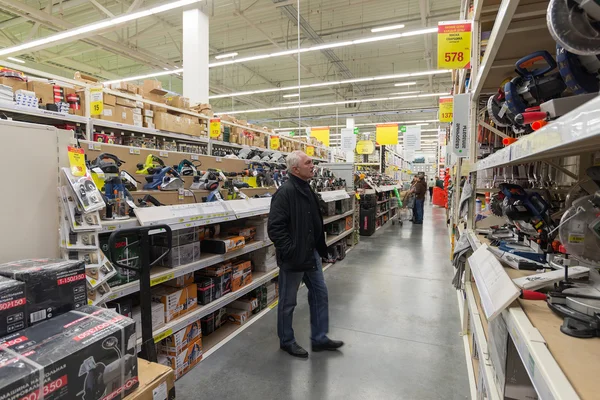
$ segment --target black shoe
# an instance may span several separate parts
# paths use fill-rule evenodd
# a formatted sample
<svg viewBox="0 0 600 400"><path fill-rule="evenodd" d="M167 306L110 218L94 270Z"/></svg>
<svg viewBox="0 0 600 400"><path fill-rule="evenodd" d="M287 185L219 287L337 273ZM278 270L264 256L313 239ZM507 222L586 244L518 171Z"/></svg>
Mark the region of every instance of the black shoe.
<svg viewBox="0 0 600 400"><path fill-rule="evenodd" d="M286 346L280 346L281 349L285 351L291 355L295 357L302 358L308 358L309 355L307 351L300 346L295 342L291 344Z"/></svg>
<svg viewBox="0 0 600 400"><path fill-rule="evenodd" d="M312 351L316 352L325 351L333 351L337 350L343 346L344 342L343 341L339 341L328 339L325 343L319 344L312 344Z"/></svg>

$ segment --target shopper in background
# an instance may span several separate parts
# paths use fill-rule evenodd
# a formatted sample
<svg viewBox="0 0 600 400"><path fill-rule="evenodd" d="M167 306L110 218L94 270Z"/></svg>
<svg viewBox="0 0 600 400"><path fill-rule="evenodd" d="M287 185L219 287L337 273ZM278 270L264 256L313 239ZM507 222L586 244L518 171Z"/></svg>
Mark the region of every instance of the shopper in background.
<svg viewBox="0 0 600 400"><path fill-rule="evenodd" d="M430 201L432 201L433 197L433 189L436 183L436 179L432 178L429 178L428 183L428 189L430 197Z"/></svg>
<svg viewBox="0 0 600 400"><path fill-rule="evenodd" d="M427 185L424 177L419 177L417 181L414 186L414 192L416 197L415 206L414 210L415 210L414 224L422 224L424 215L424 204L425 198L427 191Z"/></svg>
<svg viewBox="0 0 600 400"><path fill-rule="evenodd" d="M275 245L277 261L280 271L279 276L278 333L281 349L296 357L307 358L309 353L296 342L292 325L293 315L297 302L297 294L301 281L305 282L309 298L312 351L335 350L343 346L343 342L332 340L327 337L329 325L328 293L322 270L321 257L326 257L327 251L323 229L323 220L316 194L312 192L308 182L314 175L312 159L301 151L293 151L286 159L290 179L283 184L272 197L268 223L268 235Z"/></svg>

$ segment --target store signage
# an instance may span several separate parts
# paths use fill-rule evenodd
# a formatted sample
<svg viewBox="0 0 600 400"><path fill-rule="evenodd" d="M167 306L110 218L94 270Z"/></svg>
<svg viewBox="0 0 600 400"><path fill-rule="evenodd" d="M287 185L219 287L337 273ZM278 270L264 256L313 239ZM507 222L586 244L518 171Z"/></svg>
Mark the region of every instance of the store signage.
<svg viewBox="0 0 600 400"><path fill-rule="evenodd" d="M453 115L453 97L443 97L439 99L439 122L451 122Z"/></svg>
<svg viewBox="0 0 600 400"><path fill-rule="evenodd" d="M373 142L369 140L362 140L357 142L356 147L356 153L359 154L371 154L375 151L375 146Z"/></svg>
<svg viewBox="0 0 600 400"><path fill-rule="evenodd" d="M470 140L469 127L469 109L470 95L466 93L464 94L459 94L454 96L454 109L453 122L451 134L452 153L461 158L469 157L469 144Z"/></svg>
<svg viewBox="0 0 600 400"><path fill-rule="evenodd" d="M307 146L306 150L306 154L309 156L314 156L314 147L312 146Z"/></svg>
<svg viewBox="0 0 600 400"><path fill-rule="evenodd" d="M398 145L398 124L380 124L376 126L376 142L380 145Z"/></svg>
<svg viewBox="0 0 600 400"><path fill-rule="evenodd" d="M210 119L210 137L213 138L217 138L220 136L221 132L221 120L219 119Z"/></svg>
<svg viewBox="0 0 600 400"><path fill-rule="evenodd" d="M278 150L280 147L280 138L277 136L271 136L270 139L270 149L274 150Z"/></svg>
<svg viewBox="0 0 600 400"><path fill-rule="evenodd" d="M405 149L404 152L404 159L409 162L413 162L415 157L415 151L413 150L409 150ZM410 171L409 172L410 174Z"/></svg>
<svg viewBox="0 0 600 400"><path fill-rule="evenodd" d="M310 129L310 137L314 137L315 138L321 142L326 146L328 147L330 142L330 132L329 127L316 128L314 127Z"/></svg>
<svg viewBox="0 0 600 400"><path fill-rule="evenodd" d="M103 111L103 90L101 86L96 88L90 88L90 103L91 107L90 112L91 115L102 115Z"/></svg>
<svg viewBox="0 0 600 400"><path fill-rule="evenodd" d="M346 152L353 152L356 147L356 137L353 128L341 128L341 149Z"/></svg>
<svg viewBox="0 0 600 400"><path fill-rule="evenodd" d="M472 22L465 19L465 21L438 22L438 68L443 69L471 69L471 42Z"/></svg>
<svg viewBox="0 0 600 400"><path fill-rule="evenodd" d="M404 135L403 133L404 138L403 142L405 150L421 150L421 126L417 125L409 126L404 127Z"/></svg>

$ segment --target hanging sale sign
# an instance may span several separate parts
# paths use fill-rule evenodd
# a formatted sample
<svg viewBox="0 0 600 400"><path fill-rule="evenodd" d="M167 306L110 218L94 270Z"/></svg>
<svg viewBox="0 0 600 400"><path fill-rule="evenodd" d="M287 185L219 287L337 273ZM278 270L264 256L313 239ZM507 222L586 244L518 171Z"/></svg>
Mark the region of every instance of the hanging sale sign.
<svg viewBox="0 0 600 400"><path fill-rule="evenodd" d="M314 147L312 146L307 146L306 150L306 154L309 156L314 156Z"/></svg>
<svg viewBox="0 0 600 400"><path fill-rule="evenodd" d="M439 22L438 27L438 69L471 69L471 39L472 25L471 21L451 21L449 22Z"/></svg>
<svg viewBox="0 0 600 400"><path fill-rule="evenodd" d="M403 139L404 149L407 150L412 151L421 149L421 126L417 125L409 126L403 127L402 132L403 132L404 140Z"/></svg>
<svg viewBox="0 0 600 400"><path fill-rule="evenodd" d="M210 137L213 138L217 138L220 136L221 132L221 123L220 119L210 119Z"/></svg>
<svg viewBox="0 0 600 400"><path fill-rule="evenodd" d="M398 145L398 124L380 124L376 126L376 142L380 145Z"/></svg>
<svg viewBox="0 0 600 400"><path fill-rule="evenodd" d="M315 138L324 144L324 146L329 146L330 138L330 132L329 127L325 127L319 128L313 127L310 131L310 137L314 137Z"/></svg>
<svg viewBox="0 0 600 400"><path fill-rule="evenodd" d="M461 159L469 156L469 144L470 140L469 127L469 104L470 96L469 92L464 94L458 94L454 96L454 110L453 121L451 136L452 153Z"/></svg>
<svg viewBox="0 0 600 400"><path fill-rule="evenodd" d="M270 149L274 150L278 150L280 147L280 138L277 136L271 136L270 139Z"/></svg>
<svg viewBox="0 0 600 400"><path fill-rule="evenodd" d="M453 97L443 97L439 99L439 122L452 122L453 112Z"/></svg>
<svg viewBox="0 0 600 400"><path fill-rule="evenodd" d="M340 132L341 132L341 147L343 151L348 152L352 152L355 150L356 144L356 135L354 134L354 130L351 128L342 128Z"/></svg>
<svg viewBox="0 0 600 400"><path fill-rule="evenodd" d="M102 87L90 88L90 103L91 107L90 112L91 115L102 115L103 111L103 91Z"/></svg>

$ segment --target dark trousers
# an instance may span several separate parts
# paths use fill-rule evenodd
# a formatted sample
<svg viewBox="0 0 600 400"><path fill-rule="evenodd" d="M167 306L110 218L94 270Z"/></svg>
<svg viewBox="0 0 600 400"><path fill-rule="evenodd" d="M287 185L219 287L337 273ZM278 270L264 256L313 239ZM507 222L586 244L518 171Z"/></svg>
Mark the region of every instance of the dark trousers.
<svg viewBox="0 0 600 400"><path fill-rule="evenodd" d="M429 190L430 198L432 198L433 194L433 187L429 187L428 190Z"/></svg>
<svg viewBox="0 0 600 400"><path fill-rule="evenodd" d="M295 342L294 330L292 326L294 310L297 304L297 293L301 282L304 282L308 290L308 300L310 309L311 341L314 344L321 344L327 341L327 335L329 327L328 298L328 293L323 274L321 259L320 255L315 250L315 262L317 269L312 271L300 272L287 271L281 268L279 275L279 280L278 325L278 334L281 346L286 346Z"/></svg>
<svg viewBox="0 0 600 400"><path fill-rule="evenodd" d="M416 198L414 212L415 210L415 223L421 223L423 222L424 212L424 204L425 200L423 199L417 199Z"/></svg>

